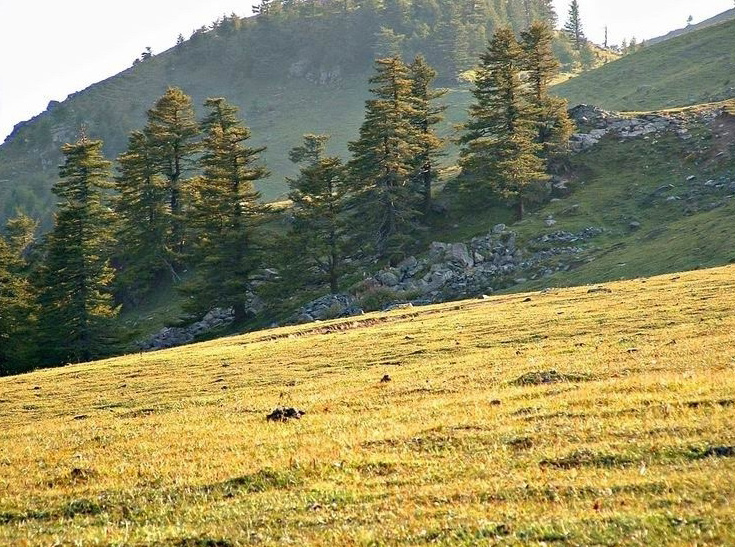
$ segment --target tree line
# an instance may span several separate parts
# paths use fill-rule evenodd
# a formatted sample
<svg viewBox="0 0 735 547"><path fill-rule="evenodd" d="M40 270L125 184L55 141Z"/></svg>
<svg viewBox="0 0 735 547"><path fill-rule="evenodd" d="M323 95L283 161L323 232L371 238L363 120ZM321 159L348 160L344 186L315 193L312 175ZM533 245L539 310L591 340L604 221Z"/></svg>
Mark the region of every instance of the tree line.
<svg viewBox="0 0 735 547"><path fill-rule="evenodd" d="M7 374L38 366L90 360L122 351L116 318L123 306L134 308L165 283L173 282L185 297L185 311L197 316L214 307L232 308L239 325L249 320L250 301L257 292L256 273L276 264L280 278L272 295L287 286L341 290L350 273L373 264L397 261L420 248L421 236L432 222L432 192L446 143L437 132L444 108L439 102L445 91L434 86L437 73L420 55L407 65L399 55L376 59L363 123L356 139L348 145L351 156L346 162L325 153L329 136L309 134L289 153L300 174L289 181L291 206L285 213L261 202L253 184L269 175L258 155L264 150L247 144L251 134L235 107L222 98L206 99L204 118L196 119L191 98L178 88L169 88L147 113L147 125L129 135L127 150L117 158L116 167L102 155L102 143L82 133L76 143L63 145L64 162L53 190L58 199L54 228L38 243L34 242L35 223L21 215L11 220L0 238L0 373ZM571 126L564 101L550 96L547 87L560 68L552 50L553 32L547 23L536 22L517 38L512 28L500 28L491 39L474 73L474 101L462 134L458 191L477 208L508 204L521 219L527 206L545 200L547 174L564 163ZM264 226L288 216L286 233L274 234Z"/></svg>

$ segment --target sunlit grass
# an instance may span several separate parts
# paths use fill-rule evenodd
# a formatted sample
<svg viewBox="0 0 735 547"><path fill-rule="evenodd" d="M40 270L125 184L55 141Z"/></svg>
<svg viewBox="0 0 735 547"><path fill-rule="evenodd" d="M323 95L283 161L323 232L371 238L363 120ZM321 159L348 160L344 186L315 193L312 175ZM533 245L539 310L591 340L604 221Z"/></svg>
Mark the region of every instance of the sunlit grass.
<svg viewBox="0 0 735 547"><path fill-rule="evenodd" d="M0 379L0 545L92 544L113 545L371 545L420 544L467 545L725 545L735 543L735 431L735 268L731 267L595 286L498 297L255 333L176 349ZM306 410L301 421L266 423L265 415L279 404Z"/></svg>

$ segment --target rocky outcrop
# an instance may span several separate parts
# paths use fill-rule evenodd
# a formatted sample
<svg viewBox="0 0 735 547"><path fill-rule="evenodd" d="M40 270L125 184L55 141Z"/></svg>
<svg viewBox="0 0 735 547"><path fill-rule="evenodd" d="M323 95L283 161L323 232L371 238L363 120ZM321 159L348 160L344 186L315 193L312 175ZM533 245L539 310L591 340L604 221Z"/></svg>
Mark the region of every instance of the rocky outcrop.
<svg viewBox="0 0 735 547"><path fill-rule="evenodd" d="M148 339L138 344L139 349L143 351L155 350L169 348L184 345L192 342L199 336L214 329L228 325L234 321L234 313L232 309L215 308L207 313L201 320L185 327L166 327Z"/></svg>
<svg viewBox="0 0 735 547"><path fill-rule="evenodd" d="M324 320L363 314L363 310L358 305L355 297L349 294L328 294L311 302L299 309L289 321L292 323L306 323L318 320Z"/></svg>
<svg viewBox="0 0 735 547"><path fill-rule="evenodd" d="M569 110L570 116L581 131L572 135L570 142L571 149L577 152L586 150L597 144L604 136L613 135L621 139L631 139L656 134L667 131L676 131L681 138L689 138L688 132L680 119L656 114L647 114L635 117L624 116L589 105L579 105Z"/></svg>
<svg viewBox="0 0 735 547"><path fill-rule="evenodd" d="M578 260L585 250L580 244L600 234L602 230L595 228L587 228L577 234L561 231L541 236L529 242L529 246L523 250L517 246L517 234L501 224L496 226L487 235L473 238L469 243L432 243L428 253L421 258L409 257L395 267L380 271L367 281L375 287L393 290L398 295L408 295L411 302L417 304L436 302L489 293L514 284L549 275L560 270L568 269L571 263Z"/></svg>
<svg viewBox="0 0 735 547"><path fill-rule="evenodd" d="M553 274L557 271L569 269L573 263L584 259L586 249L582 244L602 233L602 229L591 227L576 233L557 231L540 236L530 241L524 249L518 246L516 233L499 223L486 235L474 238L466 243L453 243L433 242L425 255L408 257L396 266L384 269L367 278L354 287L357 296L349 294L327 295L305 305L290 319L289 323L300 323L363 314L360 301L372 293L380 291L387 300L382 309L387 310L409 305L421 305L492 293L495 290Z"/></svg>

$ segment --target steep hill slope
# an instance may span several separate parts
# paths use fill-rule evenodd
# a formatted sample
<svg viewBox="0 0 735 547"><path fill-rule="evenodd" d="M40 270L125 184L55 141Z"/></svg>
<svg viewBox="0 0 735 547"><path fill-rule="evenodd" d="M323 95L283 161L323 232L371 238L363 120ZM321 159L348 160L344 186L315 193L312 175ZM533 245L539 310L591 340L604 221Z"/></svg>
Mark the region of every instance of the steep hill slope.
<svg viewBox="0 0 735 547"><path fill-rule="evenodd" d="M647 40L646 44L651 45L668 40L675 37L679 36L728 21L735 19L735 9L731 9L696 24L686 26L686 27L674 30L664 35Z"/></svg>
<svg viewBox="0 0 735 547"><path fill-rule="evenodd" d="M0 543L11 545L73 544L190 546L277 545L485 545L641 545L727 545L735 543L732 502L735 493L734 378L735 268L729 267L593 287L500 297L251 334L183 348L0 379L0 468ZM265 416L278 403L307 411L299 421L266 423Z"/></svg>
<svg viewBox="0 0 735 547"><path fill-rule="evenodd" d="M582 103L593 104L609 109L635 111L661 109L709 102L735 97L735 19L720 24L689 33L643 49L554 87L555 92L568 99L572 105Z"/></svg>
<svg viewBox="0 0 735 547"><path fill-rule="evenodd" d="M346 142L356 136L369 86L367 80L375 57L401 52L407 60L422 52L446 82L455 82L459 73L475 65L490 36L497 26L510 23L519 30L527 23L526 6L530 6L532 17L542 17L546 1L503 0L463 1L448 0L401 2L362 2L359 6L350 0L322 2L272 2L267 12L250 19L226 18L200 30L189 40L164 53L135 64L131 69L74 95L61 103L51 103L46 113L18 126L0 150L0 224L18 207L48 221L53 202L50 189L57 176L61 144L76 139L81 125L86 125L88 135L105 140L105 154L112 159L125 148L129 131L143 126L146 112L169 85L180 86L200 106L207 96L225 97L239 108L253 131L253 144L269 146L263 157L274 175L260 188L266 200L276 198L285 191L284 177L295 172L288 159L288 150L300 143L302 134L309 132L332 133L335 153L346 153Z"/></svg>

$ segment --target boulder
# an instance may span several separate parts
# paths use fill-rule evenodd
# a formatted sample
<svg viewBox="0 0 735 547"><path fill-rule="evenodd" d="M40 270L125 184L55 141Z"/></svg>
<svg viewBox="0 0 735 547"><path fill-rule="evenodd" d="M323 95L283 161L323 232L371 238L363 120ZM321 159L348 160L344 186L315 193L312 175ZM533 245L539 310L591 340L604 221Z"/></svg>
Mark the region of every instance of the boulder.
<svg viewBox="0 0 735 547"><path fill-rule="evenodd" d="M469 268L474 266L474 261L469 252L466 244L462 243L456 243L451 245L447 254L449 261L460 265L465 268Z"/></svg>

